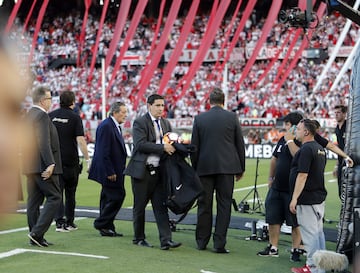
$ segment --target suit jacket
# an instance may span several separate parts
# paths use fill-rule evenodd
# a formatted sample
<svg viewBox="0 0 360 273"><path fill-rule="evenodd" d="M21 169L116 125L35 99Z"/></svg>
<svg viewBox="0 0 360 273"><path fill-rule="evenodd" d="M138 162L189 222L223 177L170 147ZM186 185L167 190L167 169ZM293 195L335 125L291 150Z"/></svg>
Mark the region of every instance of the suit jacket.
<svg viewBox="0 0 360 273"><path fill-rule="evenodd" d="M196 151L191 156L192 165L196 170L199 176L202 176L216 174L242 174L245 170L245 150L243 137L239 121L235 113L224 110L222 107L214 106L210 110L195 117L193 126L191 143L197 147Z"/></svg>
<svg viewBox="0 0 360 273"><path fill-rule="evenodd" d="M56 127L52 123L48 114L37 107L34 107L29 110L27 117L28 121L31 123L33 130L32 136L34 141L35 151L30 155L25 155L24 170L24 174L39 174L43 172L50 164L55 164L53 174L61 174L62 172L61 156L60 151L60 146Z"/></svg>
<svg viewBox="0 0 360 273"><path fill-rule="evenodd" d="M125 171L125 174L138 179L142 179L145 173L147 157L151 154L156 154L162 156L164 152L163 145L156 144L156 133L154 128L154 124L149 113L146 114L138 118L134 121L133 128L133 141L134 147L131 159ZM170 123L167 119L161 119L160 122L162 129L163 133L171 132L172 130Z"/></svg>
<svg viewBox="0 0 360 273"><path fill-rule="evenodd" d="M106 187L117 188L123 187L124 183L124 177L123 173L126 163L127 154L123 138L120 134L119 131L111 117L109 117L101 122L97 129L96 134L95 150L90 169L88 178L92 180L96 181ZM115 174L118 176L116 182L109 181L107 177Z"/></svg>

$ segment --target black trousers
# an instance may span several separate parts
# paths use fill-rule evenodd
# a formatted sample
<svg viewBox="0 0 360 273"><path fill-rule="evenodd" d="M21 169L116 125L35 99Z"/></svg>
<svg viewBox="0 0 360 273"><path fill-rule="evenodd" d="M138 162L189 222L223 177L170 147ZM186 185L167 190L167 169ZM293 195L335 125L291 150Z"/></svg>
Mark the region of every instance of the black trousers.
<svg viewBox="0 0 360 273"><path fill-rule="evenodd" d="M27 210L27 216L28 224L30 232L36 233L36 236L41 238L49 228L53 220L56 211L61 201L61 194L59 184L59 179L58 175L52 175L48 180L43 180L40 174L32 174L27 176L27 189L28 193ZM45 199L45 202L42 210L40 212L40 207L43 203Z"/></svg>
<svg viewBox="0 0 360 273"><path fill-rule="evenodd" d="M204 191L198 200L197 222L196 231L196 241L199 248L205 248L207 245L211 237L213 221L213 198L214 190L216 193L216 203L217 201L216 211L215 230L213 236L214 248L221 248L225 247L226 243L227 230L230 222L233 190L234 186L234 175L216 174L217 175L201 176L200 178Z"/></svg>
<svg viewBox="0 0 360 273"><path fill-rule="evenodd" d="M57 225L64 224L70 224L74 222L75 213L76 199L76 190L78 185L79 171L79 166L78 165L74 166L63 166L63 174L59 175L60 188L61 192L62 200L58 209L55 215L55 220ZM65 215L66 219L63 219ZM65 204L64 202L65 199Z"/></svg>
<svg viewBox="0 0 360 273"><path fill-rule="evenodd" d="M141 180L132 178L132 189L134 198L133 215L134 241L138 241L146 238L145 233L145 209L150 199L151 200L153 211L157 225L159 233L160 239L160 243L163 244L169 240L171 240L171 232L169 222L169 218L168 211L167 207L165 203L166 197L166 192L162 182L160 178L159 172L157 169L155 175L151 175L149 171L146 171L145 177Z"/></svg>
<svg viewBox="0 0 360 273"><path fill-rule="evenodd" d="M102 186L100 197L100 212L99 216L95 219L94 224L95 229L111 229L115 231L115 227L114 222L115 218L121 207L125 198L125 191L124 186L118 188L114 188L106 187Z"/></svg>

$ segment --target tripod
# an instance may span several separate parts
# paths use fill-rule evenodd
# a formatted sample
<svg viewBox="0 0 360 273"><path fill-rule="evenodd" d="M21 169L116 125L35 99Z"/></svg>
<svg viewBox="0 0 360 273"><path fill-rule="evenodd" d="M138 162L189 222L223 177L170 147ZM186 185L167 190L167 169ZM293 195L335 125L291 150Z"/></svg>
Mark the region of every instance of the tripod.
<svg viewBox="0 0 360 273"><path fill-rule="evenodd" d="M245 203L248 197L253 193L253 198L252 209L252 213L256 212L261 213L262 213L263 204L262 203L260 200L259 195L257 188L258 172L259 158L257 157L256 165L255 178L254 186L241 201L240 204L241 204Z"/></svg>

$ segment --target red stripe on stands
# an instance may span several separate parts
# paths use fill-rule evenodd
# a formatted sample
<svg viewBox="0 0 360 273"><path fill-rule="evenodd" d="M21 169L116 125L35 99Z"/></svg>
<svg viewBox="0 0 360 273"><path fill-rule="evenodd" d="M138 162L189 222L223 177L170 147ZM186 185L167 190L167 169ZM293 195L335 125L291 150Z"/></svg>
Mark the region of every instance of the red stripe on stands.
<svg viewBox="0 0 360 273"><path fill-rule="evenodd" d="M231 32L239 11L242 1L243 0L239 0L237 5L235 9L231 20L229 25L226 27L228 28L226 32L224 37L224 41L221 45L220 52L214 66L214 70L212 72L210 76L210 80L211 80L215 77L213 76L217 76L217 80L219 80L220 76L218 73L220 72L219 68L221 67L221 62L220 64L221 59L223 59L225 47L229 45L229 40ZM214 74L216 73L217 75Z"/></svg>
<svg viewBox="0 0 360 273"><path fill-rule="evenodd" d="M91 0L84 0L85 6L85 12L84 14L82 26L80 35L79 40L78 54L77 61L77 67L81 66L80 65L81 59L81 55L85 38L85 35L86 27L88 19L89 9L91 5Z"/></svg>
<svg viewBox="0 0 360 273"><path fill-rule="evenodd" d="M115 53L123 31L131 4L131 0L121 0L121 5L119 9L114 31L112 39L110 44L109 49L106 55L105 64L105 69L107 69L110 64L113 57Z"/></svg>
<svg viewBox="0 0 360 273"><path fill-rule="evenodd" d="M277 70L276 76L273 82L276 83L277 83L280 77L285 70L284 70L288 60L293 52L293 49L297 43L300 35L302 33L302 29L297 29L291 43L290 44L288 48L285 56L281 63L281 64Z"/></svg>
<svg viewBox="0 0 360 273"><path fill-rule="evenodd" d="M46 10L49 0L44 0L39 12L35 28L31 47L28 61L29 63L30 64L32 60L35 48L37 44L37 40L38 36L41 26Z"/></svg>
<svg viewBox="0 0 360 273"><path fill-rule="evenodd" d="M22 0L18 0L15 4L9 17L8 20L7 24L5 28L5 34L7 34L10 30L12 26L17 14L21 4Z"/></svg>
<svg viewBox="0 0 360 273"><path fill-rule="evenodd" d="M276 61L278 61L281 53L282 53L286 45L287 48L287 46L289 41L294 31L293 29L290 29L287 34L287 35L280 48L267 66L265 70L260 76L257 81L253 84L251 88L254 89L256 88L259 83L263 80L272 68ZM287 56L292 50L291 45L287 50L286 55ZM291 44L297 41L297 39L296 34Z"/></svg>
<svg viewBox="0 0 360 273"><path fill-rule="evenodd" d="M275 77L273 81L273 85L278 83L280 78L285 72L287 68L286 67L287 64L290 57L293 52L293 49L298 42L298 40L302 32L302 29L297 29L296 33L292 41L282 62L278 69ZM306 1L302 0L304 1L299 1L299 7L303 12L306 8ZM316 0L313 0L312 3L314 5Z"/></svg>
<svg viewBox="0 0 360 273"><path fill-rule="evenodd" d="M164 10L166 2L166 0L162 0L160 7L160 10L158 20L157 22L155 31L154 35L150 48L149 53L146 59L146 66L150 60L153 53L154 48L155 50L156 41L158 40L158 36L160 28L162 21Z"/></svg>
<svg viewBox="0 0 360 273"><path fill-rule="evenodd" d="M35 5L37 1L38 0L34 0L30 9L28 13L25 21L24 24L22 32L23 35L25 33L30 19L32 15Z"/></svg>
<svg viewBox="0 0 360 273"><path fill-rule="evenodd" d="M230 3L230 0L223 0L220 4L213 21L210 26L208 25L200 46L195 57L195 58L190 67L187 74L185 75L183 83L184 83L180 95L177 97L180 98L184 96L191 83L192 80L200 66L212 43L214 39Z"/></svg>
<svg viewBox="0 0 360 273"><path fill-rule="evenodd" d="M298 61L302 55L303 50L308 46L308 39L306 36L303 40L301 45L299 49L296 53L292 61L289 66L285 71L282 78L281 79L277 85L277 86L274 92L277 93L280 89L292 70L297 65ZM322 17L326 9L326 4L322 2L321 3L317 11L317 15L320 19ZM314 31L314 29L309 29L308 32L308 36L311 37L311 36Z"/></svg>
<svg viewBox="0 0 360 273"><path fill-rule="evenodd" d="M231 54L237 43L240 35L246 23L246 22L250 16L257 1L253 0L255 1L249 1L243 13L240 21L236 31L228 49L226 52L225 58L220 66L219 71L223 71L225 67L225 65L228 61L230 58ZM204 103L207 99L210 93L211 92L206 92L203 99L200 103L200 104Z"/></svg>
<svg viewBox="0 0 360 273"><path fill-rule="evenodd" d="M159 42L156 48L149 64L144 68L143 79L140 84L139 90L134 103L134 109L136 109L138 105L140 99L144 99L143 96L154 73L162 56L169 39L169 36L181 5L182 1L178 0L179 1L173 1L170 10Z"/></svg>
<svg viewBox="0 0 360 273"><path fill-rule="evenodd" d="M88 83L90 83L93 77L93 71L95 67L97 57L99 42L100 44L100 39L101 37L105 19L109 3L109 0L105 0L104 3L102 11L102 14L99 23L96 39L95 43L93 47L92 54L92 59L88 76Z"/></svg>
<svg viewBox="0 0 360 273"><path fill-rule="evenodd" d="M277 70L276 76L273 82L273 83L277 83L280 77L285 70L284 70L288 60L290 57L292 53L293 49L297 43L300 35L302 33L302 29L297 29L296 33L290 44L286 54L284 58L281 63L281 64ZM306 1L302 0L304 1L299 1L299 7L301 10L305 10L306 8ZM312 4L314 4L316 0L313 0Z"/></svg>
<svg viewBox="0 0 360 273"><path fill-rule="evenodd" d="M163 15L165 7L166 1L167 0L162 0L160 7L159 17L158 18L155 31L151 44L150 49L146 58L145 64L143 68L140 73L140 77L138 85L140 86L142 80L145 72L150 62L152 55L153 57L153 52L156 46L156 42L158 41L158 36L162 22Z"/></svg>
<svg viewBox="0 0 360 273"><path fill-rule="evenodd" d="M148 0L140 0L137 5L134 13L126 36L124 42L123 46L121 47L119 56L117 58L111 77L106 88L106 97L108 96L109 90L110 90L115 79L118 71L121 65L123 59L128 48L129 44L133 37L135 33L137 27L140 21L141 17L148 2Z"/></svg>
<svg viewBox="0 0 360 273"><path fill-rule="evenodd" d="M177 43L176 46L172 52L169 60L167 64L160 83L158 92L159 94L163 94L164 89L168 83L171 77L173 71L181 55L189 33L190 33L196 14L200 1L201 0L194 0L187 15L183 26Z"/></svg>
<svg viewBox="0 0 360 273"><path fill-rule="evenodd" d="M234 90L239 90L241 84L245 79L248 75L251 69L251 68L255 62L258 54L263 45L267 38L267 37L271 30L277 17L282 4L282 1L273 1L273 3L269 11L268 16L262 29L261 33L262 33L254 49L250 58L247 62L241 74L241 76L239 80L236 84L236 89Z"/></svg>

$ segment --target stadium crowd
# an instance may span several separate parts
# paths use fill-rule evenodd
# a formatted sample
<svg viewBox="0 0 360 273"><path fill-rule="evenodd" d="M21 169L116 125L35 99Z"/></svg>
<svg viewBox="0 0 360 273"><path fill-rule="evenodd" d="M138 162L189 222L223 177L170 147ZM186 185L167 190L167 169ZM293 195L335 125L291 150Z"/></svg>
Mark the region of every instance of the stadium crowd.
<svg viewBox="0 0 360 273"><path fill-rule="evenodd" d="M264 71L271 60L262 60L255 63L239 90L236 90L236 83L240 77L246 60L228 63L227 108L237 112L240 117L267 117L276 118L281 117L294 110L299 110L311 118L329 118L335 104L347 104L350 73L346 74L336 89L330 92L329 88L339 72L345 60L338 58L332 65L329 75L315 93L313 89L325 63L317 64L303 57L291 72L288 78L278 92L274 92L276 85L275 79L281 64L280 59L276 62L265 78L253 89L253 85ZM65 66L58 69L49 69L49 63L56 57L77 58L82 19L79 14L71 14L66 17L46 18L39 35L33 66L35 84L46 84L57 94L67 88L76 92L83 119L99 119L101 115L101 87L99 83L101 74L98 67L89 82L89 69L86 65L81 67ZM179 90L175 90L182 78L189 68L190 63L178 63L166 88L167 114L169 118L192 117L208 108L208 103L203 100L210 86L214 86L216 79L212 74L214 70L214 63L204 63L197 72L185 96L178 99ZM141 102L138 109L131 109L143 66L139 65L127 65L120 68L110 94L108 105L119 98L129 105L129 120L146 112L146 104ZM321 18L319 25L310 39L310 47L326 48L334 46L346 21L344 17L334 14L328 17ZM145 58L154 37L156 20L144 16L130 45L129 50ZM261 34L261 30L265 20L251 17L241 33L236 48L255 45ZM205 31L208 17L204 16L197 16L191 32L187 40L186 49L198 49ZM87 24L84 53L90 56L94 45L99 22L97 18L90 16ZM266 43L269 47L282 45L287 32L287 25L275 23ZM107 52L113 33L115 19L105 22L98 51ZM177 18L168 41L167 49L175 48L185 18ZM221 48L230 18L226 18L217 33L211 48ZM157 92L164 67L158 67L147 89L147 94ZM343 45L352 47L359 36L359 28L353 23ZM29 23L28 32L30 38L34 30L35 22ZM11 35L21 35L21 24L18 20L16 26L20 29ZM107 71L106 78L111 78L112 66ZM238 18L233 28L232 35L239 22ZM126 21L125 32L131 22ZM120 43L117 54L119 54Z"/></svg>

